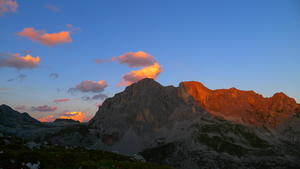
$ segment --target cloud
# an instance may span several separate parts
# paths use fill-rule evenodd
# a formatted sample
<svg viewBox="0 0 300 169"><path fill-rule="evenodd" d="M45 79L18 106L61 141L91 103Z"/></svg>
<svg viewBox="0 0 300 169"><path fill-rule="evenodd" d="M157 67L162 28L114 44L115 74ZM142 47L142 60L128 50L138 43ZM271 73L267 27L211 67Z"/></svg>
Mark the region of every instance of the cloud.
<svg viewBox="0 0 300 169"><path fill-rule="evenodd" d="M95 63L100 64L106 62L106 60L100 59L94 59Z"/></svg>
<svg viewBox="0 0 300 169"><path fill-rule="evenodd" d="M57 73L50 73L49 76L49 78L53 79L57 79L59 76L59 74Z"/></svg>
<svg viewBox="0 0 300 169"><path fill-rule="evenodd" d="M16 78L9 79L7 80L8 82L15 81L20 81L20 82L27 79L27 75L23 74L19 74Z"/></svg>
<svg viewBox="0 0 300 169"><path fill-rule="evenodd" d="M9 12L16 12L16 11L18 7L18 5L16 1L8 0L0 0L0 15L1 17L4 13Z"/></svg>
<svg viewBox="0 0 300 169"><path fill-rule="evenodd" d="M63 114L58 118L65 119L70 119L77 120L81 122L87 121L89 120L85 113L83 112L67 112Z"/></svg>
<svg viewBox="0 0 300 169"><path fill-rule="evenodd" d="M71 101L70 100L69 98L62 98L60 99L56 99L52 102L57 103L59 103Z"/></svg>
<svg viewBox="0 0 300 169"><path fill-rule="evenodd" d="M18 53L14 54L12 54L2 55L0 57L0 67L10 67L18 69L31 69L37 67L39 64L41 59L39 58L41 57L33 57L33 56L28 54L24 56L20 56L20 54Z"/></svg>
<svg viewBox="0 0 300 169"><path fill-rule="evenodd" d="M7 91L12 90L12 88L0 88L0 91Z"/></svg>
<svg viewBox="0 0 300 169"><path fill-rule="evenodd" d="M100 64L106 62L110 62L117 61L121 64L125 64L129 66L130 67L143 67L152 65L156 62L154 58L154 57L147 53L142 51L137 51L139 52L132 52L126 53L120 56L114 57L113 57L110 59L95 59L94 61L98 64Z"/></svg>
<svg viewBox="0 0 300 169"><path fill-rule="evenodd" d="M117 57L115 57L113 58L117 60L122 64L126 64L130 67L141 67L153 65L156 62L153 57L149 54L142 51L137 51L139 52L130 52Z"/></svg>
<svg viewBox="0 0 300 169"><path fill-rule="evenodd" d="M142 51L137 51L139 52L132 52L126 53L120 56L114 57L110 59L106 60L102 59L95 59L94 61L98 64L100 64L106 62L112 62L117 61L121 64L125 64L130 67L142 67L141 69L132 71L123 75L121 82L118 83L117 86L127 86L140 80L146 78L151 78L156 79L158 76L162 71L161 65L155 60L153 56L147 53Z"/></svg>
<svg viewBox="0 0 300 169"><path fill-rule="evenodd" d="M45 116L37 119L40 121L43 122L51 122L55 120L55 119L54 115L49 115Z"/></svg>
<svg viewBox="0 0 300 169"><path fill-rule="evenodd" d="M71 24L65 24L65 25L67 28L69 32L73 33L81 30L80 28L76 27L75 27Z"/></svg>
<svg viewBox="0 0 300 169"><path fill-rule="evenodd" d="M49 4L45 5L45 7L46 8L53 12L60 12L60 8L57 7L57 6Z"/></svg>
<svg viewBox="0 0 300 169"><path fill-rule="evenodd" d="M83 81L80 83L74 88L70 88L69 91L70 92L72 93L77 91L86 92L95 92L93 93L102 92L107 86L107 84L105 80L101 80L97 82L95 81L85 80L87 81Z"/></svg>
<svg viewBox="0 0 300 169"><path fill-rule="evenodd" d="M64 43L68 43L72 42L72 39L69 31L64 31L56 33L45 33L45 31L41 30L36 30L33 28L24 28L22 31L17 33L17 35L21 36L26 37L33 41L39 42L45 45L51 46Z"/></svg>
<svg viewBox="0 0 300 169"><path fill-rule="evenodd" d="M32 110L35 111L46 112L53 111L54 111L58 108L54 106L42 105L44 106L40 106L34 107L33 105Z"/></svg>
<svg viewBox="0 0 300 169"><path fill-rule="evenodd" d="M159 75L162 70L161 66L157 63L154 63L153 65L145 67L139 70L135 70L128 73L124 75L123 76L123 80L117 85L120 86L127 86L140 80L146 78L151 78L156 79L158 75Z"/></svg>
<svg viewBox="0 0 300 169"><path fill-rule="evenodd" d="M25 105L22 105L14 107L14 109L18 110L19 111L26 111L26 106Z"/></svg>
<svg viewBox="0 0 300 169"><path fill-rule="evenodd" d="M103 100L108 97L106 96L108 95L102 94L101 93L96 95L95 95L91 97L87 96L83 96L82 99L86 101L99 100Z"/></svg>

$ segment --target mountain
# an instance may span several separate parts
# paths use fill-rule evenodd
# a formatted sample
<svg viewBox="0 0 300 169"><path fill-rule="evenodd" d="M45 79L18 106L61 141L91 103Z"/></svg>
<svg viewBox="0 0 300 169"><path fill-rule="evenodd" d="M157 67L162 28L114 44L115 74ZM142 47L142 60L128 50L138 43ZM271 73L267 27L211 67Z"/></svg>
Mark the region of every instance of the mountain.
<svg viewBox="0 0 300 169"><path fill-rule="evenodd" d="M1 126L10 127L14 127L12 128L19 127L30 127L38 125L39 125L42 123L37 120L33 118L27 113L20 113L14 110L8 106L3 104L1 105L0 106L0 124Z"/></svg>
<svg viewBox="0 0 300 169"><path fill-rule="evenodd" d="M244 91L233 88L212 90L197 82L181 82L178 87L170 86L163 86L152 79L144 79L129 86L123 91L110 98L107 98L99 108L94 117L86 124L58 125L59 122L42 124L42 125L30 123L31 129L24 127L23 122L17 118L11 118L10 122L3 117L0 121L0 131L8 131L2 126L10 124L10 131L15 125L14 132L10 132L27 139L42 143L47 142L54 145L82 147L89 149L98 149L111 151L130 156L137 154L142 156L148 161L171 166L180 169L202 169L217 168L224 169L233 168L246 169L250 168L257 169L300 169L300 107L294 99L290 98L283 93L276 93L272 97L266 98L252 91ZM13 112L14 116L21 116L21 113ZM5 112L13 110L5 107Z"/></svg>
<svg viewBox="0 0 300 169"><path fill-rule="evenodd" d="M298 138L299 125L288 126L290 130L286 133L287 129L286 121L297 121L298 117L299 105L291 98L282 93L278 93L267 99L252 91L244 91L233 88L227 89L210 90L198 82L182 82L178 87L168 86L164 87L152 79L144 79L129 86L122 92L111 98L106 99L95 115L89 122L89 127L96 130L101 140L99 144L107 150L118 151L124 154L128 154L140 152L147 160L170 165L177 168L187 169L208 168L274 168L274 166L281 166L281 168L299 168L300 155L299 144L291 139ZM285 137L291 132L293 137Z"/></svg>
<svg viewBox="0 0 300 169"><path fill-rule="evenodd" d="M258 94L253 91L245 91L239 90L235 88L211 90L207 88L199 82L191 81L189 82L183 82L180 84L180 88L184 88L185 91L196 100L197 103L208 112L215 116L222 118L226 120L233 121L243 124L248 124L258 126L276 127L280 124L288 119L296 113L300 111L300 105L292 98L290 98L283 93L275 93L272 97L268 98L264 98L262 95Z"/></svg>

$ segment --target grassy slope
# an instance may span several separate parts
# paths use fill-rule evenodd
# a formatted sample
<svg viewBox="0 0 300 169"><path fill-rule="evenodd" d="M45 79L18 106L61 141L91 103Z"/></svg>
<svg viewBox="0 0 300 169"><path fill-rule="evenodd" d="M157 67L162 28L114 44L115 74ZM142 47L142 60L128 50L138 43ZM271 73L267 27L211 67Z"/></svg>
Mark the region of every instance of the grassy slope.
<svg viewBox="0 0 300 169"><path fill-rule="evenodd" d="M68 148L48 145L44 145L39 148L36 148L32 150L24 146L24 141L18 138L12 136L10 137L0 137L0 168L7 169L22 168L26 168L21 164L26 162L37 163L38 160L41 163L40 168L47 169L109 169L171 169L170 167L157 165L155 164L133 160L132 158L109 152L98 150L87 150L83 148ZM5 143L9 141L9 144Z"/></svg>

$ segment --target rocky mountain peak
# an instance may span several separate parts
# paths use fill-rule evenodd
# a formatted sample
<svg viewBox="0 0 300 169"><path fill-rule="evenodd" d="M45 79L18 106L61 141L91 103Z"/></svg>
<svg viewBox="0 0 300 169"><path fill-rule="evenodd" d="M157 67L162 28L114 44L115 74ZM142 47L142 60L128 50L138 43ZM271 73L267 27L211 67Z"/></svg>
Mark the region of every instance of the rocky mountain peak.
<svg viewBox="0 0 300 169"><path fill-rule="evenodd" d="M202 84L198 82L182 82L180 86L184 88L186 92L196 100L196 102L208 112L215 116L223 118L223 119L237 122L245 124L249 124L259 126L264 126L275 127L287 119L294 114L299 106L293 98L290 98L282 92L274 94L271 98L266 98L261 95L256 93L253 91L245 91L234 88L226 89L221 89L211 90L206 87Z"/></svg>
<svg viewBox="0 0 300 169"><path fill-rule="evenodd" d="M278 93L270 98L266 98L252 91L245 91L234 88L226 89L219 89L213 90L208 88L200 82L193 81L181 82L179 87L169 86L165 87L161 85L153 79L146 78L129 86L122 92L115 95L114 97L106 99L94 117L88 124L97 128L106 128L114 124L121 130L130 127L137 128L140 130L146 129L153 130L162 127L163 125L172 123L176 120L190 119L195 118L204 112L208 112L210 115L227 120L249 125L275 127L287 119L294 114L299 106L294 99L290 98L283 93Z"/></svg>

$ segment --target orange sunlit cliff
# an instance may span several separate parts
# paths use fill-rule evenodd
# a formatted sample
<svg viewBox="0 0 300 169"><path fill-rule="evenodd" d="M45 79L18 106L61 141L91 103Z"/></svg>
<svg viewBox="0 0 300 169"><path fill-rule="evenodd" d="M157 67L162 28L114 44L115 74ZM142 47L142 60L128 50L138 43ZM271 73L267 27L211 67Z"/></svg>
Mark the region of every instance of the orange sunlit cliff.
<svg viewBox="0 0 300 169"><path fill-rule="evenodd" d="M245 124L250 124L258 126L262 126L273 127L277 126L288 118L295 113L300 112L300 105L292 98L290 98L283 93L275 93L272 97L268 98L264 98L262 95L258 94L253 91L244 91L233 88L227 89L222 89L212 90L207 88L199 82L191 81L187 82L182 82L180 85L188 94L192 96L197 103L208 112L215 116L223 118L223 119L237 122Z"/></svg>

